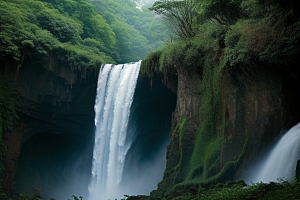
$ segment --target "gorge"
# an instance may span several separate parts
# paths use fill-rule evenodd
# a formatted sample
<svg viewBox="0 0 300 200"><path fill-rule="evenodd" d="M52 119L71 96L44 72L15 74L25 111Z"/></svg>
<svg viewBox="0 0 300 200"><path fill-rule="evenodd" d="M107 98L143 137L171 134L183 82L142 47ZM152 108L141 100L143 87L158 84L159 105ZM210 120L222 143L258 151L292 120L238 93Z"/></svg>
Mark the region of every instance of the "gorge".
<svg viewBox="0 0 300 200"><path fill-rule="evenodd" d="M66 109L61 101L58 105L59 100L48 103L48 98L44 98L44 100L39 103L31 103L36 110L32 110L29 105L24 103L30 101L23 98L19 97L20 107L19 116L24 116L18 120L24 120L23 125L19 126L31 127L23 130L31 130L26 132L25 131L23 138L30 138L25 140L19 159L19 164L21 171L17 171L16 178L17 186L22 184L21 179L26 180L26 186L29 187L28 182L32 188L26 188L26 190L34 190L35 184L45 188L41 191L46 198L55 197L60 197L67 198L72 194L88 196L87 191L87 187L89 184L89 179L88 179L91 167L92 159L92 148L94 127L93 110L94 104L93 102L95 97L91 95L85 95L91 93L96 96L96 85L97 75L92 75L98 71L90 73L91 81L82 81L81 84L85 87L78 87L76 82L81 79L77 74L71 90L71 86L63 88L66 90L75 91L76 87L81 88L78 93L81 97L89 98L89 102L83 99L80 104L84 105L84 110L89 106L89 113L85 114L82 109L78 111L78 114L74 113L75 116L78 115L82 117L79 119L86 119L88 116L89 122L85 121L73 121L71 126L67 122L69 118L61 117L58 109ZM137 80L136 93L134 97L131 112L133 117L129 119L129 124L136 124L135 129L142 133L133 143L128 155L127 162L124 167L125 175L124 180L133 179L132 171L137 172L136 170L140 168L141 171L137 174L135 179L138 180L145 171L141 167L151 160L154 164L157 157L161 157L159 163L160 168L162 173L165 166L164 165L164 149L169 137L167 134L171 125L171 112L174 111L176 95L161 84L161 78L157 77L153 78L151 87L150 80L149 79L140 75ZM198 95L195 91L185 89L190 88L201 79L197 78L197 73L185 73L183 69L180 73L180 78L178 79L177 94L177 108L180 106L181 115L186 116L188 122L193 120L190 116L197 115L195 105L197 107ZM50 93L54 96L51 89L54 85L61 87L60 84L65 82L57 80L60 80L55 73L59 72L58 74L62 77L63 66L56 65L56 69L51 72L46 65L42 73L36 75L41 77L34 80L44 80L46 75L51 76L53 85L48 85L52 87L46 91L44 86L43 88L46 96ZM265 112L269 113L268 121L272 118L271 116L275 117L273 124L278 124L284 118L278 118L278 116L285 116L284 112L288 112L288 109L284 110L280 109L276 111L272 106L272 112L269 110L262 112L262 109L256 109L257 114L253 113L254 119L256 123L263 123L260 121L256 121L257 116L262 116ZM227 82L223 82L224 93L229 92L236 92L235 95L239 94L236 90L239 88L236 82L232 83L231 79L225 79L231 74L227 71L223 71L223 76L222 81L231 80ZM268 95L267 91L277 94L282 94L281 92L277 92L278 89L272 81L269 86L273 88L273 90L267 89L261 91L260 101L255 100L252 105L260 106L259 102L263 103ZM237 112L236 110L237 103L228 103L227 106L233 106L228 108L228 119L226 123L229 129L231 134L233 134L231 126L233 120L242 120L239 118L235 118L229 117L233 111ZM243 89L250 87L252 92L259 88L260 89L254 93L258 94L262 87L256 86L252 82L245 84L244 80L251 80L256 81L252 78L246 79L242 79L239 82L244 84ZM25 80L26 74L31 74L28 76L32 78L33 72L25 63L19 71L24 79L18 79L21 80ZM241 103L250 100L245 98L247 95L239 97L239 96L230 95L229 102L237 102ZM236 176L243 177L243 173L246 173L252 170L247 164L242 164ZM170 149L174 143L174 137L176 137L176 132L173 131L170 144L168 147L168 156L177 151L170 151ZM188 126L181 128L186 130L185 134L194 132L192 125L189 129L189 123L185 122ZM39 109L45 113L42 121L33 113L38 113ZM161 178L163 174L160 174L153 180L152 189ZM250 158L244 157L244 163L251 162L250 152L255 152L248 148ZM88 92L81 92L87 89L86 84L89 83L93 89ZM256 137L252 135L253 139L246 142L254 142L255 145L257 138L263 138L263 136ZM236 160L236 155L229 152L226 154L228 161L232 155ZM226 142L230 143L231 148L239 148L231 146L234 144L228 140L229 138L236 139L236 138L232 136L227 138ZM60 184L59 188L56 192L51 183ZM74 108L79 109L81 107L71 105L69 113L72 113ZM35 93L23 93L29 98L33 98ZM172 127L176 129L174 122L175 116L181 116L175 113L173 115ZM65 191L69 191L71 193L61 196L61 188ZM186 138L186 145L190 146L191 139ZM36 152L40 154L32 158L32 153L29 152ZM88 129L83 127L88 126L90 126L90 134L86 134ZM251 112L247 111L248 120L250 120ZM238 141L235 144L240 146L241 152L243 147ZM44 111L45 105L49 105L50 109ZM47 123L52 124L58 124L54 127L52 126L46 126ZM273 99L273 95L269 95L268 102ZM54 110L56 115L51 114L49 118L46 113L53 113ZM15 144L22 141L11 141L11 144ZM34 87L38 87L42 84L34 83ZM64 121L62 124L60 129L58 121ZM147 148L152 145L158 148L156 149ZM20 113L25 111L28 110L26 116L25 114L21 115ZM134 191L130 194L139 194L139 191ZM26 84L26 81L21 84L23 89ZM72 155L72 160L64 160ZM49 63L56 63L56 60L50 60ZM277 77L273 73L274 80L278 81ZM289 105L296 105L291 103L289 104L285 104L287 109ZM278 104L278 99L274 100L274 104ZM69 128L77 124L76 129ZM130 184L127 180L123 184L127 185ZM65 185L69 185L70 189L64 188ZM157 102L151 105L149 98L153 102ZM53 149L53 143L55 145L56 153ZM153 175L153 171L149 170L149 174ZM84 130L84 133L80 133L79 129ZM77 183L72 182L75 180L81 180ZM261 80L267 80L260 77L256 77ZM73 96L73 101L79 97ZM276 141L271 139L270 143L274 143ZM226 147L225 154L230 148ZM61 132L63 130L69 130L65 133ZM88 135L89 139L82 139ZM259 126L255 125L256 132ZM127 192L130 191L130 187L127 187ZM146 194L151 191L142 191ZM133 185L139 184L137 180ZM142 176L148 180L149 180L149 177ZM274 116L274 112L280 113ZM264 130L266 126L261 125ZM170 161L168 161L167 166L170 165ZM79 163L85 163L88 165L83 165ZM273 131L279 135L280 131L277 132ZM149 156L148 161L145 155ZM62 80L67 80L64 76ZM295 102L292 98L290 102ZM147 123L149 128L145 128ZM272 129L275 129L274 125L272 125ZM81 186L85 184L85 189ZM250 130L254 127L249 126ZM260 84L266 84L264 81ZM283 102L285 98L281 97ZM41 164L45 163L43 168ZM262 76L270 76L266 74ZM148 98L148 102L144 101ZM147 112L147 116L143 114ZM187 131L191 128L191 132ZM12 152L16 152L16 150L12 150ZM28 178L32 176L32 180ZM50 185L42 185L47 183ZM282 131L282 128L277 129ZM10 136L15 138L15 135ZM29 90L32 92L36 90ZM18 95L22 94L20 91ZM75 100L75 103L79 100ZM196 104L190 104L194 102ZM38 105L44 105L39 107ZM160 108L158 110L154 108ZM48 169L54 169L51 171ZM79 134L84 134L84 136Z"/></svg>
<svg viewBox="0 0 300 200"><path fill-rule="evenodd" d="M89 196L88 185L90 185L94 137L94 102L96 94L97 70L91 72L89 81L81 82L75 79L72 87L64 87L65 81L59 82L54 74L57 71L60 77L62 70L57 64L55 72L51 73L53 76L53 84L75 95L70 100L70 110L64 111L65 107L61 108L62 103L57 103L58 100L54 100L50 107L49 111L45 110L45 100L40 102L31 101L37 112L43 113L43 121L30 113L25 114L18 120L24 120L30 128L23 130L31 130L24 133L23 138L29 138L10 142L13 146L9 147L16 155L9 154L9 159L16 159L17 153L20 152L17 171L15 177L16 184L18 191L41 192L44 198L68 199L72 195L82 196L86 198ZM132 139L132 143L127 156L123 163L124 167L124 174L119 186L125 189L123 194L121 190L119 196L113 196L119 198L126 194L133 194L148 193L156 187L158 181L160 181L165 167L165 147L169 140L168 133L170 129L171 119L171 114L175 107L175 102L176 96L162 84L159 77L152 80L152 86L149 78L139 75L137 79L137 85L135 89L135 94L132 99L133 103L128 123ZM30 67L24 65L20 72L24 78L26 72L31 78L33 74ZM43 80L49 73L48 69L45 69L44 73L40 73L38 80ZM48 90L44 89L47 101L51 93L55 97L51 88ZM15 143L23 142L22 150L15 149ZM36 97L31 88L31 93L27 93L28 98ZM47 117L47 114L51 113L56 111L54 116ZM24 99L21 98L23 103L20 108L25 109ZM13 187L13 182L7 182L7 186ZM38 83L33 83L38 87L42 85ZM79 85L83 85L77 90L75 90ZM58 113L65 113L62 117ZM128 84L123 84L126 89ZM146 178L148 183L143 183ZM22 83L22 89L26 85ZM80 101L80 106L76 103ZM66 114L70 118L65 118ZM88 88L94 88L87 91ZM50 125L46 127L45 123ZM136 185L142 185L138 188ZM159 111L155 110L159 107ZM58 124L55 126L50 124ZM13 135L14 139L18 139Z"/></svg>

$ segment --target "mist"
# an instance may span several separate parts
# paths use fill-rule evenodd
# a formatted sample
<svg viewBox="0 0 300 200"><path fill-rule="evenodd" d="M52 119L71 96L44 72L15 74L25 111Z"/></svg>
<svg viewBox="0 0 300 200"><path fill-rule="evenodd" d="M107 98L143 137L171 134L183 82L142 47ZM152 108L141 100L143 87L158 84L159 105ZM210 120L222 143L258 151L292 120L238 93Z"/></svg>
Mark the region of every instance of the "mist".
<svg viewBox="0 0 300 200"><path fill-rule="evenodd" d="M155 0L133 0L136 4L137 6L136 7L141 10L144 8L150 7L157 1Z"/></svg>
<svg viewBox="0 0 300 200"><path fill-rule="evenodd" d="M78 139L71 135L66 134L46 133L41 133L35 135L26 142L23 145L18 162L18 167L15 178L17 190L21 193L41 193L43 198L47 200L51 198L66 200L73 195L84 196L88 195L87 188L90 179L91 157L91 143L89 143L87 138L83 140Z"/></svg>

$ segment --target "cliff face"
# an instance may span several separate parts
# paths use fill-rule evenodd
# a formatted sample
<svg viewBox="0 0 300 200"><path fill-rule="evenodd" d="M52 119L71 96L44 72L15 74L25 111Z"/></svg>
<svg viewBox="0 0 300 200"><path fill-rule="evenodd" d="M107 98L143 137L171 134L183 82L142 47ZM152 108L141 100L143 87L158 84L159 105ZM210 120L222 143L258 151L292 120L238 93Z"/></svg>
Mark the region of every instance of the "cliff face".
<svg viewBox="0 0 300 200"><path fill-rule="evenodd" d="M171 141L167 149L167 164L163 180L158 185L158 189L151 193L151 197L164 196L175 196L183 190L193 187L203 186L230 179L238 179L247 177L252 170L253 165L257 160L278 138L281 134L300 121L299 110L299 80L293 74L281 72L275 68L273 69L254 67L249 71L226 66L210 72L207 70L200 74L190 69L178 69L178 84L176 109L172 117L172 128L170 134ZM206 77L211 73L210 79ZM210 126L209 121L213 122Z"/></svg>
<svg viewBox="0 0 300 200"><path fill-rule="evenodd" d="M224 69L221 84L223 111L225 115L224 137L222 155L222 167L228 162L237 159L243 148L243 141L247 139L247 144L245 148L245 155L241 166L233 178L247 178L253 170L253 163L262 155L272 147L279 137L300 120L298 103L299 99L299 94L295 91L299 91L299 81L290 74L271 69L261 68L253 68L251 71L245 72L233 70L228 67Z"/></svg>
<svg viewBox="0 0 300 200"><path fill-rule="evenodd" d="M276 140L279 136L296 123L300 121L299 110L299 79L292 73L282 72L278 69L274 69L254 67L247 71L226 66L216 67L212 70L208 68L200 72L195 69L178 68L177 103L175 111L172 116L172 122L170 134L170 143L167 148L167 162L163 180L158 184L158 190L152 192L150 196L176 195L175 191L201 185L205 186L218 181L245 177L252 171L252 165ZM93 110L96 87L96 81L99 68L91 69L85 71L73 70L63 61L55 59L56 55L50 55L46 62L41 62L26 60L20 65L6 66L1 73L14 83L17 95L15 104L19 118L16 123L11 134L6 138L7 156L6 154L4 189L8 191L13 191L15 177L18 191L40 191L46 199L50 194L55 196L59 191L52 188L54 181L59 189L77 191L79 195L86 196L90 170L92 161L92 153L94 133L94 122ZM80 183L69 183L76 178ZM64 187L72 184L72 188Z"/></svg>
<svg viewBox="0 0 300 200"><path fill-rule="evenodd" d="M189 162L188 160L193 150L196 132L199 125L199 110L201 105L200 92L200 86L201 78L200 74L193 71L188 71L182 68L178 68L178 81L177 98L177 102L175 111L172 116L172 126L170 134L171 141L167 148L167 162L166 171L176 171L179 166ZM179 183L183 181L185 177L184 175L180 175L180 169L178 172L173 174L174 182L169 184ZM182 127L180 131L180 124Z"/></svg>
<svg viewBox="0 0 300 200"><path fill-rule="evenodd" d="M12 132L5 141L7 150L5 167L6 171L4 183L4 189L8 191L12 191L14 186L14 177L17 170L16 178L18 183L17 188L20 190L36 188L37 191L48 186L39 184L52 176L44 173L51 168L54 177L60 177L59 180L68 179L71 173L79 172L88 176L90 170L94 133L94 114L93 110L99 66L94 69L88 69L81 71L78 69L72 69L63 61L56 59L57 56L51 54L47 60L32 60L26 59L20 64L16 64L6 65L2 72L13 84L16 90L16 99L15 104L19 118L15 124ZM50 150L57 149L56 154L61 156L66 155L68 151L72 151L69 155L72 159L66 158L70 163L53 160L53 156ZM68 173L62 172L70 165L78 163L79 161L88 163L83 166L77 166L72 169L68 169ZM33 160L40 163L43 169L35 169ZM28 152L36 152L36 158L27 157ZM63 142L58 138L64 138Z"/></svg>

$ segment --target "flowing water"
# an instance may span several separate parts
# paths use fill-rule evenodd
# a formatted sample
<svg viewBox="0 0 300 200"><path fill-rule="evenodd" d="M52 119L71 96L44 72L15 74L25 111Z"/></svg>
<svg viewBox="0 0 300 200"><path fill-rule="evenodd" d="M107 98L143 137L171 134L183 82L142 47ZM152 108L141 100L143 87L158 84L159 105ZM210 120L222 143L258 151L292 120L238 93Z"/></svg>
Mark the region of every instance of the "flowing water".
<svg viewBox="0 0 300 200"><path fill-rule="evenodd" d="M263 164L258 171L255 182L259 182L260 181L264 182L277 181L278 178L286 178L291 182L295 177L295 173L297 162L300 158L300 123L299 123L293 127L281 138Z"/></svg>
<svg viewBox="0 0 300 200"><path fill-rule="evenodd" d="M119 185L122 179L125 157L129 149L132 142L132 138L127 136L127 127L130 114L130 108L132 103L141 62L117 65L106 64L102 66L99 74L96 99L95 104L95 126L96 124L95 141L93 154L92 177L91 182L89 186L90 200L100 200L120 198L119 194L120 190Z"/></svg>

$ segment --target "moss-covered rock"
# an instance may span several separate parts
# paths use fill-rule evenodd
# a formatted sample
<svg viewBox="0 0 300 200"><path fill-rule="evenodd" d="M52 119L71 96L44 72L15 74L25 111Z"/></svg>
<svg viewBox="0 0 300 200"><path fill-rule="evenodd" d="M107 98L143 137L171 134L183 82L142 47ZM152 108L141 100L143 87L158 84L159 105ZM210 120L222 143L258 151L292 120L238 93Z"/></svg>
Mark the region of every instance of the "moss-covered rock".
<svg viewBox="0 0 300 200"><path fill-rule="evenodd" d="M172 74L177 74L177 105L173 117L172 128L170 134L171 141L167 150L167 165L163 180L158 185L158 189L151 193L151 198L164 197L168 199L177 196L191 188L207 187L217 183L244 177L252 171L251 167L261 153L270 147L284 130L289 128L300 120L299 105L300 96L299 92L299 63L294 57L299 51L294 38L299 38L299 34L292 34L292 26L296 31L299 27L299 21L297 16L273 2L266 4L255 1L245 2L240 5L247 15L230 25L224 26L208 23L201 24L199 32L193 39L173 42L167 45L159 51L149 56L142 64L142 71L146 74L161 73L165 76ZM291 51L287 51L286 43L291 43ZM257 12L256 8L267 13ZM249 15L248 11L255 11Z"/></svg>

